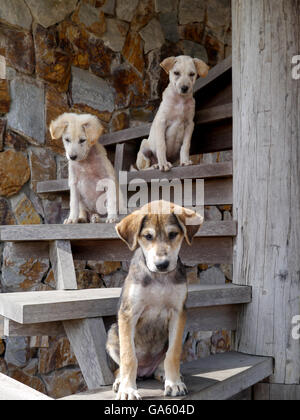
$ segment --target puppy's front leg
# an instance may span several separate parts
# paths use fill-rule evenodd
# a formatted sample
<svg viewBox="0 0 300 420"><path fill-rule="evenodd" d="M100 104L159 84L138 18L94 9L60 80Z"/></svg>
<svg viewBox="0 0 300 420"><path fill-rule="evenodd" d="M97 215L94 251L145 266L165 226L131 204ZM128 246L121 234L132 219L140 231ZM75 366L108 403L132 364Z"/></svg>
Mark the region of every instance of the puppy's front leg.
<svg viewBox="0 0 300 420"><path fill-rule="evenodd" d="M156 137L156 153L158 162L158 166L161 171L165 172L169 171L172 167L171 163L167 161L167 156L166 135L166 124L165 120L162 119L157 121L156 125L156 129L154 133Z"/></svg>
<svg viewBox="0 0 300 420"><path fill-rule="evenodd" d="M180 361L182 350L182 342L183 336L186 320L186 311L182 310L181 312L174 311L170 320L169 325L169 347L166 356L164 364L165 372L165 396L174 396L172 397L187 395L187 389L185 385L182 381L180 371Z"/></svg>
<svg viewBox="0 0 300 420"><path fill-rule="evenodd" d="M118 322L119 330L120 356L120 383L116 400L140 400L141 398L137 390L136 381L138 363L135 350L134 340L135 330L137 319L126 311L121 308L119 312Z"/></svg>
<svg viewBox="0 0 300 420"><path fill-rule="evenodd" d="M79 217L79 206L80 196L77 188L75 184L71 184L70 187L70 213L69 218L65 220L64 224L74 224L78 223Z"/></svg>
<svg viewBox="0 0 300 420"><path fill-rule="evenodd" d="M185 129L185 133L183 143L181 148L180 157L180 165L183 166L187 166L192 165L192 161L190 159L190 154L191 140L195 125L193 121L190 121L187 125Z"/></svg>

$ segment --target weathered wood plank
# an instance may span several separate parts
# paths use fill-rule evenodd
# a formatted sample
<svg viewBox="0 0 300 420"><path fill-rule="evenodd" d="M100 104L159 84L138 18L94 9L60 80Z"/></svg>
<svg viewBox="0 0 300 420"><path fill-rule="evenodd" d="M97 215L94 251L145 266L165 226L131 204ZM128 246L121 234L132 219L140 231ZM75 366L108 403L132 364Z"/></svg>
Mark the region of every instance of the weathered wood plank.
<svg viewBox="0 0 300 420"><path fill-rule="evenodd" d="M193 135L190 153L192 155L197 154L201 154L218 152L223 151L232 150L232 136L233 134L232 121L220 121L220 122L198 126L196 126Z"/></svg>
<svg viewBox="0 0 300 420"><path fill-rule="evenodd" d="M19 382L0 373L0 401L17 401L19 400L23 401L38 400L47 400L49 401L53 399Z"/></svg>
<svg viewBox="0 0 300 420"><path fill-rule="evenodd" d="M124 163L124 156L125 144L123 143L121 144L117 144L115 154L114 166L115 172L118 175L120 171L124 170L123 169Z"/></svg>
<svg viewBox="0 0 300 420"><path fill-rule="evenodd" d="M115 229L115 225L102 223L98 225L88 224L66 225L30 225L19 227L21 226L2 226L0 229L0 240L6 242L23 242L46 241L57 241L61 240L72 241L98 240L119 239ZM220 237L227 236L234 237L236 234L236 223L231 221L225 221L221 222L205 222L195 237Z"/></svg>
<svg viewBox="0 0 300 420"><path fill-rule="evenodd" d="M73 258L70 241L58 240L49 243L49 250L50 260L52 264L52 267L57 284L56 288L59 290L73 290L77 289L77 283L75 270Z"/></svg>
<svg viewBox="0 0 300 420"><path fill-rule="evenodd" d="M195 120L196 124L205 124L219 121L232 118L232 103L230 104L226 104L217 106L210 108L204 109L197 112L196 113L196 118Z"/></svg>
<svg viewBox="0 0 300 420"><path fill-rule="evenodd" d="M300 401L300 385L271 384L267 383L260 383L254 386L254 400L267 401L271 400L272 401Z"/></svg>
<svg viewBox="0 0 300 420"><path fill-rule="evenodd" d="M199 331L222 330L235 331L237 326L237 319L240 308L240 305L226 305L222 306L217 306L201 308L192 308L187 310L187 316L186 331ZM31 337L56 336L64 333L65 331L62 322L55 322L32 324L20 324L5 318L5 325L3 329L4 335L6 337ZM106 327L116 321L116 316L112 317L102 318Z"/></svg>
<svg viewBox="0 0 300 420"><path fill-rule="evenodd" d="M27 324L49 322L84 319L85 318L93 318L116 315L121 289L95 289L68 291L55 291L16 293L0 294L0 315L21 324ZM247 287L242 287L231 285L221 285L219 286L190 286L187 303L187 308L193 308L228 305L246 303L250 302L251 298L251 289Z"/></svg>
<svg viewBox="0 0 300 420"><path fill-rule="evenodd" d="M275 370L271 383L298 384L300 376L300 342L292 338L293 317L299 314L300 296L299 270L300 264L300 183L300 144L300 83L292 78L291 58L300 52L300 25L299 2L292 0L259 0L247 1L233 0L233 75L234 133L234 219L238 221L238 234L235 246L234 265L234 282L253 286L253 302L242 311L237 336L238 350L255 354L276 357Z"/></svg>
<svg viewBox="0 0 300 420"><path fill-rule="evenodd" d="M112 384L114 381L114 377L108 366L108 361L105 347L107 339L107 335L102 317L91 319L79 320L64 322L65 328L72 347L75 350L76 358L79 364L86 382L89 389L94 389L100 386Z"/></svg>
<svg viewBox="0 0 300 420"><path fill-rule="evenodd" d="M156 381L150 380L139 382L138 387L143 399L150 400L226 400L248 388L271 375L273 371L273 362L271 358L255 357L237 353L231 352L230 353L220 354L188 363L182 365L181 370L189 392L187 396L174 398L164 398L162 385ZM110 387L101 390L72 396L65 398L67 400L113 400L115 396Z"/></svg>

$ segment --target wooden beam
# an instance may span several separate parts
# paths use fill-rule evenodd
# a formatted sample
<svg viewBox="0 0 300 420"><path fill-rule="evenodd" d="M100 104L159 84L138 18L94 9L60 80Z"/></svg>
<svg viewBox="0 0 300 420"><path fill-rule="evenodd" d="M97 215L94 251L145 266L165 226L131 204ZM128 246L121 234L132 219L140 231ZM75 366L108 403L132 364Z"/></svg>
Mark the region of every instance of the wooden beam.
<svg viewBox="0 0 300 420"><path fill-rule="evenodd" d="M210 108L204 109L197 112L196 113L196 121L195 119L196 124L205 124L219 121L232 118L232 103L228 104L226 104L217 106Z"/></svg>
<svg viewBox="0 0 300 420"><path fill-rule="evenodd" d="M300 83L292 78L292 57L299 54L300 24L299 2L294 0L259 0L247 1L233 0L233 78L234 130L234 219L238 221L238 234L235 245L233 282L253 286L253 301L241 313L237 335L237 350L275 358L275 371L270 383L299 384L300 372L300 341L292 338L293 317L299 315L300 301L299 269L300 265L300 232L299 228L300 214L300 133L299 126L300 104Z"/></svg>
<svg viewBox="0 0 300 420"><path fill-rule="evenodd" d="M0 228L0 239L4 242L23 242L46 241L57 241L61 240L72 241L101 240L115 239L120 240L115 230L115 225L102 223L98 225L88 224L66 225L32 225L22 226L21 230L19 226L4 226ZM197 233L196 237L220 237L227 236L234 237L236 234L236 223L231 221L224 221L222 222L205 222L199 232Z"/></svg>
<svg viewBox="0 0 300 420"><path fill-rule="evenodd" d="M89 318L93 318L116 315L121 291L121 289L94 289L67 291L52 291L0 294L0 315L21 324L26 324L61 321L74 320ZM238 304L250 302L251 298L251 289L245 286L241 287L227 284L229 285L209 286L190 286L187 303L187 308L194 308Z"/></svg>
<svg viewBox="0 0 300 420"><path fill-rule="evenodd" d="M33 324L25 324L27 325L20 324L6 318L4 320L4 325L3 332L5 337L34 337L53 336L53 337L66 333L62 322L39 323Z"/></svg>
<svg viewBox="0 0 300 420"><path fill-rule="evenodd" d="M77 283L75 270L73 258L70 241L58 240L56 241L50 242L49 247L50 260L52 264L52 267L57 284L57 290L77 290Z"/></svg>

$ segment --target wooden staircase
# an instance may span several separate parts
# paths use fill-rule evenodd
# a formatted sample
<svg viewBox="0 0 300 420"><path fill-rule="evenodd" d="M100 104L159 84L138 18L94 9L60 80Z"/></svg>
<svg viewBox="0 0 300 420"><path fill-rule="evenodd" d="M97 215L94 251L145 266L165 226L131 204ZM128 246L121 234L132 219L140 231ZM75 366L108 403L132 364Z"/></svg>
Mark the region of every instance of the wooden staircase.
<svg viewBox="0 0 300 420"><path fill-rule="evenodd" d="M77 290L76 278L73 258L77 260L126 261L131 259L132 254L118 238L113 225L77 225L1 226L1 241L12 243L15 257L29 258L33 255L37 258L50 257L57 283L58 291L0 294L0 314L3 318L0 333L4 336L54 336L65 331L70 341L90 392L70 397L66 399L114 399L110 386L114 377L109 369L105 350L106 332L116 316L120 289ZM273 370L272 358L259 358L232 352L185 364L182 369L190 393L184 399L228 399L270 376ZM197 105L196 127L192 144L192 154L199 154L232 150L232 98L231 59L227 59L209 72L208 78L198 81L195 90ZM225 284L217 286L190 286L187 304L188 312L187 330L212 331L225 329L236 331L239 313L243 305L251 302L251 288ZM175 167L167 174L156 171L128 172L128 181L142 179L149 183L151 179L205 179L205 205L232 205L232 162L212 164L202 164L184 168ZM196 237L192 248L183 246L181 257L184 263L232 264L233 240L237 231L235 221L206 222ZM149 134L150 124L103 136L100 141L115 155L115 171L128 171L136 156L141 140ZM66 180L59 180L38 183L38 193L60 194L68 208L68 185ZM146 381L138 384L144 399L163 399L162 385L153 381ZM6 377L0 377L0 396L5 394ZM15 400L20 396L16 386ZM30 399L26 389L25 395Z"/></svg>

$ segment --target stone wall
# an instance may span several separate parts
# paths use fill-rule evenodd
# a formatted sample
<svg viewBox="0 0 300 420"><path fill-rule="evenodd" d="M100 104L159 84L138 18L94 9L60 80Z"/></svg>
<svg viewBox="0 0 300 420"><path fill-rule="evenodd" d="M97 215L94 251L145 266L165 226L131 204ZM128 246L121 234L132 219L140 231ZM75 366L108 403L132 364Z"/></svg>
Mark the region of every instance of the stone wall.
<svg viewBox="0 0 300 420"><path fill-rule="evenodd" d="M213 66L231 54L231 19L230 0L1 0L0 17L0 225L19 224L61 223L64 216L61 198L36 194L36 182L66 177L66 163L61 142L51 140L47 128L51 120L64 111L91 112L99 117L109 132L152 121L168 79L158 65L166 56L184 54L201 58ZM0 339L0 371L53 397L62 397L85 389L85 384L74 355L65 336L56 337ZM12 258L9 246L0 245L1 260L0 271L1 293L56 289L49 260L24 260ZM117 287L122 285L128 268L127 263L87 262L75 262L79 288ZM228 350L231 338L226 332L208 333L191 332L186 336L183 358L189 360L215 352ZM205 283L231 281L231 266L201 266L188 268L189 281ZM231 218L231 207L206 208L206 219L220 220ZM222 153L197 157L198 161L211 162L231 159L230 153Z"/></svg>

